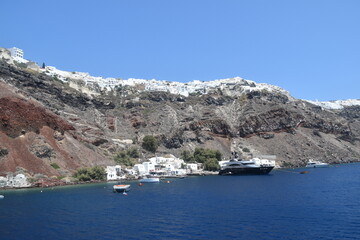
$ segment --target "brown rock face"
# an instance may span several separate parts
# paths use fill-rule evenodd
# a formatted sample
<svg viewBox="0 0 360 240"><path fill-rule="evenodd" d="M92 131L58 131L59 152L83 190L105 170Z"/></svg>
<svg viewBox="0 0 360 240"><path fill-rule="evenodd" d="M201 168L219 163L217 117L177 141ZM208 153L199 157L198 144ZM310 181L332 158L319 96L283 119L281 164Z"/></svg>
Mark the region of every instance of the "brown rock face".
<svg viewBox="0 0 360 240"><path fill-rule="evenodd" d="M39 134L34 132L30 132L15 138L7 136L6 134L0 132L0 148L5 154L0 159L0 175L3 176L8 172L15 172L17 167L21 167L27 170L32 175L39 173L49 176L60 176L71 175L74 170L80 167L87 166L101 165L110 164L103 157L87 147L86 145L74 139L72 135L65 132L62 140L58 140L53 136L57 133L52 129L46 126L41 129ZM54 168L51 164L56 164L60 168Z"/></svg>
<svg viewBox="0 0 360 240"><path fill-rule="evenodd" d="M27 171L30 175L41 174L49 176L69 176L79 167L99 165L109 165L113 163L112 158L108 159L95 151L97 150L83 140L82 136L77 133L77 129L67 120L53 112L55 109L48 106L54 103L56 107L61 106L61 101L54 98L45 98L40 86L47 87L62 96L58 88L52 86L48 81L38 79L36 76L18 70L9 66L5 70L0 67L0 176L4 176L9 172L15 172L19 167ZM40 94L34 99L32 95Z"/></svg>
<svg viewBox="0 0 360 240"><path fill-rule="evenodd" d="M28 102L22 99L14 97L5 97L0 99L0 130L6 134L11 137L17 137L27 132L34 132L39 133L42 127L47 126L55 130L62 132L70 130L74 130L74 127L65 121L54 114L45 110L45 109Z"/></svg>
<svg viewBox="0 0 360 240"><path fill-rule="evenodd" d="M257 134L265 132L287 131L295 128L304 121L304 117L301 115L294 112L290 112L282 108L277 109L246 117L244 121L242 121L239 130L239 135L242 137L246 137L253 134Z"/></svg>

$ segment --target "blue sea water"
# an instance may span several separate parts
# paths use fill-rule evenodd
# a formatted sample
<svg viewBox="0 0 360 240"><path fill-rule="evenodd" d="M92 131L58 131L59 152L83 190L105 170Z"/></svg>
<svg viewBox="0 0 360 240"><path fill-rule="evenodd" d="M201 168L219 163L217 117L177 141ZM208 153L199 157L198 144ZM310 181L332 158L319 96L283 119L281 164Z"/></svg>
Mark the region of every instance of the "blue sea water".
<svg viewBox="0 0 360 240"><path fill-rule="evenodd" d="M307 169L309 174L298 174L305 169L274 170L267 176L218 176L192 177L170 180L170 184L163 182L139 186L137 182L131 182L132 189L127 196L112 192L112 183L71 186L56 188L0 191L6 197L0 201L0 240L23 239L87 239L207 239L349 239L360 239L360 164L346 164L322 169Z"/></svg>

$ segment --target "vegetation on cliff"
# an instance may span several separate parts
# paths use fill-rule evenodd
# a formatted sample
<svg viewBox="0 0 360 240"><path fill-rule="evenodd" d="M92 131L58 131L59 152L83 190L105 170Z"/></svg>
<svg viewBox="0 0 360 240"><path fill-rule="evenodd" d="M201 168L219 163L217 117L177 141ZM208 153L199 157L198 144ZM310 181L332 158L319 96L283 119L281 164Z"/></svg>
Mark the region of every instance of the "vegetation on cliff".
<svg viewBox="0 0 360 240"><path fill-rule="evenodd" d="M102 181L106 179L106 172L104 168L104 167L99 166L95 166L91 168L81 168L77 170L73 177L77 178L80 181L85 181L98 180Z"/></svg>
<svg viewBox="0 0 360 240"><path fill-rule="evenodd" d="M114 161L118 164L126 166L130 166L130 167L134 166L137 160L140 156L138 149L134 148L130 148L130 149L118 152L116 156L114 157Z"/></svg>
<svg viewBox="0 0 360 240"><path fill-rule="evenodd" d="M220 169L219 163L218 162L222 160L222 155L220 151L216 150L200 148L196 148L194 152L192 154L188 151L183 151L181 155L185 162L195 162L204 164L204 170L212 171L216 171Z"/></svg>
<svg viewBox="0 0 360 240"><path fill-rule="evenodd" d="M155 153L159 145L157 140L156 137L148 135L143 138L142 147L146 150L150 152L151 152Z"/></svg>

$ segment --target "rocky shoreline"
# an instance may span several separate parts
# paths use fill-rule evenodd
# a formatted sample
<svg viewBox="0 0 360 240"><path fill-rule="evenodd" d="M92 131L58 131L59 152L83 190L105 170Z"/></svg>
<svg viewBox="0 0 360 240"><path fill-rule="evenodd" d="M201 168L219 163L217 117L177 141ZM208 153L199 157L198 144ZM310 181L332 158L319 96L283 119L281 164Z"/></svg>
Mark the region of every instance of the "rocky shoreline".
<svg viewBox="0 0 360 240"><path fill-rule="evenodd" d="M0 190L12 190L23 189L44 188L50 188L64 186L80 185L87 184L105 183L109 183L113 182L115 183L120 181L123 182L127 182L134 181L140 179L137 177L129 177L119 180L104 181L98 180L94 180L82 182L78 181L64 181L60 179L54 179L50 178L46 179L45 178L37 181L28 186L24 187L0 187ZM195 176L203 176L218 175L218 172L204 171L197 173L187 174L186 177ZM178 178L174 176L164 176L160 178L162 179L175 178Z"/></svg>
<svg viewBox="0 0 360 240"><path fill-rule="evenodd" d="M73 177L71 181L70 178L64 179L48 178L43 178L26 186L17 187L5 186L0 187L0 191L25 189L42 188L51 188L65 186L82 185L87 184L108 183L129 182L138 180L140 176L129 176L125 178L120 180L108 180L110 181L102 180L92 180L83 182L75 180ZM218 171L198 171L200 172L186 174L185 177L206 176L218 175ZM305 167L286 168L288 167L282 168L279 167L274 169L274 171L278 170L279 171L284 171L291 170L302 169ZM337 167L342 164L347 164L360 163L360 161L351 161L346 163L335 163L330 165L330 167ZM161 179L180 178L177 176L162 176Z"/></svg>

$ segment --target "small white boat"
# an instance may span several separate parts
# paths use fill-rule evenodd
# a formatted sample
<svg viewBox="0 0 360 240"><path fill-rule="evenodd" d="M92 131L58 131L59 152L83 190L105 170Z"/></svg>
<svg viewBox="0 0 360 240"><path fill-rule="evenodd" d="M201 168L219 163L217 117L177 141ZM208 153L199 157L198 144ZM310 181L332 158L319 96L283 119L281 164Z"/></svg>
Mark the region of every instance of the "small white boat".
<svg viewBox="0 0 360 240"><path fill-rule="evenodd" d="M161 180L157 177L152 177L148 178L143 178L138 181L141 183L156 183L160 181Z"/></svg>
<svg viewBox="0 0 360 240"><path fill-rule="evenodd" d="M318 161L310 160L309 161L306 166L306 168L321 168L328 167L331 166L327 163L322 162Z"/></svg>
<svg viewBox="0 0 360 240"><path fill-rule="evenodd" d="M0 195L0 199L3 199L4 197L4 195Z"/></svg>
<svg viewBox="0 0 360 240"><path fill-rule="evenodd" d="M115 185L113 186L113 190L114 192L118 192L122 193L130 191L131 186L130 185L120 184L119 185Z"/></svg>

